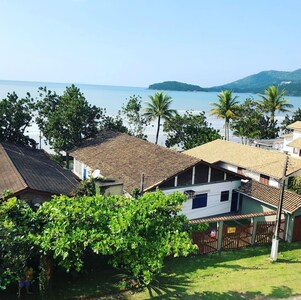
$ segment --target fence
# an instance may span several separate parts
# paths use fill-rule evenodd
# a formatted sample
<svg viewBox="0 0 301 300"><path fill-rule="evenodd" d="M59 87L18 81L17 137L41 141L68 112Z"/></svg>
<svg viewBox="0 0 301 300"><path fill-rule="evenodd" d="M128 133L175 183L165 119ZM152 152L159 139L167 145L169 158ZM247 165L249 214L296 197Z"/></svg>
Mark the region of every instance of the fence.
<svg viewBox="0 0 301 300"><path fill-rule="evenodd" d="M194 244L198 245L199 250L199 254L205 254L214 252L222 250L229 250L243 248L253 245L271 244L273 236L275 230L276 222L259 221L254 223L248 224L244 224L238 223L233 225L233 224L222 223L217 226L210 226L207 231L201 232L194 232L192 236ZM281 222L280 239L284 239L284 232L285 222L283 219Z"/></svg>

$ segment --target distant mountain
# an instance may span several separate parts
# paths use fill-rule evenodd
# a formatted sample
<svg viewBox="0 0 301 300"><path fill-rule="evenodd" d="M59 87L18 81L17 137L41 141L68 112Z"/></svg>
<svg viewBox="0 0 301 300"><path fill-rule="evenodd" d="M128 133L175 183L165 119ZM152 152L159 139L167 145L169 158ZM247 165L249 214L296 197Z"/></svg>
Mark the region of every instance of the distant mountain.
<svg viewBox="0 0 301 300"><path fill-rule="evenodd" d="M301 68L292 72L278 71L264 71L254 75L249 76L231 83L219 86L215 86L207 89L207 91L214 91L219 92L222 90L232 90L238 93L263 93L266 88L272 85L278 86L281 88L285 88L287 92L286 95L297 96L301 96Z"/></svg>
<svg viewBox="0 0 301 300"><path fill-rule="evenodd" d="M175 81L164 81L166 82L151 84L148 89L161 90L182 91L206 91L206 89L201 87L197 85L193 85Z"/></svg>

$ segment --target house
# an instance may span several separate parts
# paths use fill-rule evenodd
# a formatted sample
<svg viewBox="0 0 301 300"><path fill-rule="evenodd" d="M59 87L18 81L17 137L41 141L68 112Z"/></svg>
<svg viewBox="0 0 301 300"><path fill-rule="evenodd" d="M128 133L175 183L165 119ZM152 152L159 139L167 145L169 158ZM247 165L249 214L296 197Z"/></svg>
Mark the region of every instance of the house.
<svg viewBox="0 0 301 300"><path fill-rule="evenodd" d="M251 180L240 187L236 190L241 196L239 205L240 213L244 214L253 213L264 213L277 210L280 197L280 189L275 187L270 186ZM301 241L301 195L285 190L283 196L283 205L282 209L285 220L284 236L286 241ZM269 217L262 217L263 220L270 221L274 221L276 216L271 216Z"/></svg>
<svg viewBox="0 0 301 300"><path fill-rule="evenodd" d="M283 135L284 139L283 146L283 151L287 151L291 156L296 157L301 157L301 121L296 121L288 126L289 130L290 129L294 131L290 134Z"/></svg>
<svg viewBox="0 0 301 300"><path fill-rule="evenodd" d="M244 145L219 139L205 144L183 152L193 157L201 159L225 169L245 176L256 181L272 186L276 187L280 186L279 182L283 176L285 163L287 154L278 151L266 150L261 148ZM296 176L301 174L301 159L294 158L289 156L286 172L285 174L287 178Z"/></svg>
<svg viewBox="0 0 301 300"><path fill-rule="evenodd" d="M183 192L188 195L188 200L184 203L183 211L189 219L193 219L213 215L227 213L238 210L238 194L234 190L240 186L242 176L234 173L230 171L221 169L197 158L162 147L132 136L112 131L102 131L96 138L87 140L79 147L70 153L74 159L74 173L82 179L86 178L95 172L104 178L113 178L119 181L123 182L123 189L126 194L131 195L135 189L145 192L152 191L159 189L168 194L177 191Z"/></svg>
<svg viewBox="0 0 301 300"><path fill-rule="evenodd" d="M0 199L3 192L7 190L11 191L15 196L23 200L33 203L39 203L50 199L54 195L61 195L59 194L71 195L78 185L78 181L76 177L71 171L65 170L55 162L51 160L48 154L42 150L38 150L27 147L19 146L7 143L0 143Z"/></svg>

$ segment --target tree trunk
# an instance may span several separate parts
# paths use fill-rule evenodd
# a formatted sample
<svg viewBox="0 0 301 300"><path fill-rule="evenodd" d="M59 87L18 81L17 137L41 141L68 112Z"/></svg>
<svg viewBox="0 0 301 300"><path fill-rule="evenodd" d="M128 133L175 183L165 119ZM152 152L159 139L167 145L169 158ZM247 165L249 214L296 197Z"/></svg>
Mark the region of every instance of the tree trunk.
<svg viewBox="0 0 301 300"><path fill-rule="evenodd" d="M50 257L42 254L40 257L40 261L39 270L40 268L39 277L39 291L42 299L46 299L49 295L51 287L52 277L52 272L53 266L52 261Z"/></svg>
<svg viewBox="0 0 301 300"><path fill-rule="evenodd" d="M156 136L156 140L155 144L158 144L158 140L160 127L160 119L161 119L159 115L158 120L158 124Z"/></svg>

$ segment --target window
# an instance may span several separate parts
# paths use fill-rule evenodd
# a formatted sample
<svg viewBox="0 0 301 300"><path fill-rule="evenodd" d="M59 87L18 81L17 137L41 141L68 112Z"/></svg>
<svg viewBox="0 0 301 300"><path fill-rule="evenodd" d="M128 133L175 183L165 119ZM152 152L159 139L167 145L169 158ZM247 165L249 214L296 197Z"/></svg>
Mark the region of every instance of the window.
<svg viewBox="0 0 301 300"><path fill-rule="evenodd" d="M207 183L208 182L208 178L209 166L201 164L200 164L195 167L195 184Z"/></svg>
<svg viewBox="0 0 301 300"><path fill-rule="evenodd" d="M220 201L222 202L230 200L229 199L229 191L223 191L221 192L221 196Z"/></svg>
<svg viewBox="0 0 301 300"><path fill-rule="evenodd" d="M207 193L203 193L205 194L201 194L195 195L192 201L192 209L200 208L208 206L207 205Z"/></svg>

